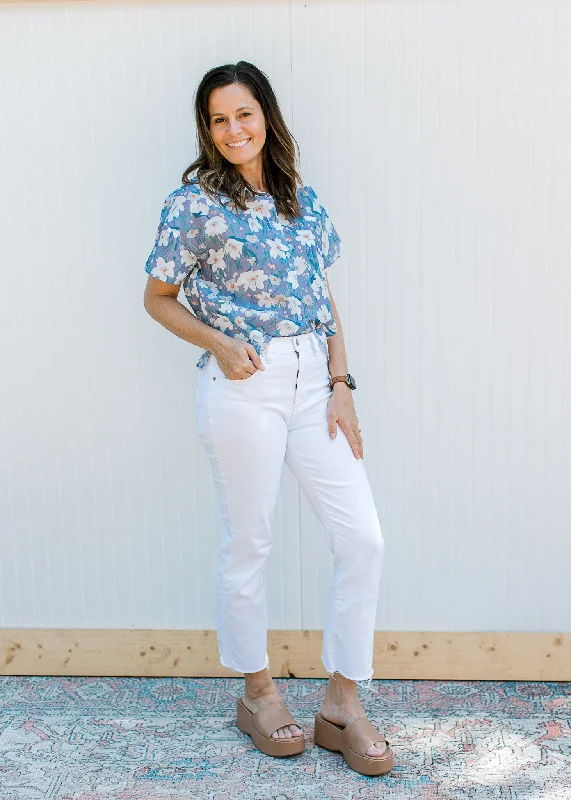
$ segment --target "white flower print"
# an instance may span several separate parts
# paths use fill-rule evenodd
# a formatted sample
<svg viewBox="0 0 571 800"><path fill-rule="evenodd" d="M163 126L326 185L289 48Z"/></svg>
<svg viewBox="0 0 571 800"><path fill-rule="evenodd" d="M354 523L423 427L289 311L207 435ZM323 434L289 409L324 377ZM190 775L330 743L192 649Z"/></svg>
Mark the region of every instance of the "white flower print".
<svg viewBox="0 0 571 800"><path fill-rule="evenodd" d="M181 248L180 253L181 262L183 266L188 267L193 267L197 263L197 259L196 255L187 249Z"/></svg>
<svg viewBox="0 0 571 800"><path fill-rule="evenodd" d="M249 334L249 339L261 346L263 342L264 337L262 332L258 330L252 330Z"/></svg>
<svg viewBox="0 0 571 800"><path fill-rule="evenodd" d="M264 288L264 282L268 277L263 270L259 269L253 271L243 272L239 277L235 284L238 286L243 286L248 289Z"/></svg>
<svg viewBox="0 0 571 800"><path fill-rule="evenodd" d="M235 260L239 259L242 253L243 242L236 240L237 239L228 238L225 245L224 249L227 254Z"/></svg>
<svg viewBox="0 0 571 800"><path fill-rule="evenodd" d="M247 210L245 213L258 218L269 218L271 214L272 206L268 200L257 199L257 200L246 201Z"/></svg>
<svg viewBox="0 0 571 800"><path fill-rule="evenodd" d="M267 290L256 295L255 296L258 302L258 305L268 307L272 305L272 297Z"/></svg>
<svg viewBox="0 0 571 800"><path fill-rule="evenodd" d="M297 272L294 270L290 270L292 271L289 271L286 278L287 282L291 284L292 288L295 289L299 287Z"/></svg>
<svg viewBox="0 0 571 800"><path fill-rule="evenodd" d="M320 321L324 323L331 319L331 314L327 307L323 303L319 308L317 312L317 316Z"/></svg>
<svg viewBox="0 0 571 800"><path fill-rule="evenodd" d="M192 213L197 214L208 214L209 209L209 205L207 200L204 196L200 195L200 196L191 200L189 204L189 209Z"/></svg>
<svg viewBox="0 0 571 800"><path fill-rule="evenodd" d="M296 239L307 247L315 245L315 236L311 230L299 230L296 236Z"/></svg>
<svg viewBox="0 0 571 800"><path fill-rule="evenodd" d="M232 314L237 310L237 306L229 300L223 300L219 306L219 310L224 314Z"/></svg>
<svg viewBox="0 0 571 800"><path fill-rule="evenodd" d="M289 247L281 240L276 238L275 240L266 240L267 244L270 245L270 257L273 258L280 257L284 259L286 258L289 251Z"/></svg>
<svg viewBox="0 0 571 800"><path fill-rule="evenodd" d="M312 280L312 288L314 293L316 297L320 294L324 297L328 297L327 286L326 282L321 276L321 274L316 274Z"/></svg>
<svg viewBox="0 0 571 800"><path fill-rule="evenodd" d="M258 231L262 229L262 225L260 223L256 218L252 217L248 220L248 222L249 226L252 231Z"/></svg>
<svg viewBox="0 0 571 800"><path fill-rule="evenodd" d="M329 252L329 238L327 233L325 229L322 229L322 234L321 238L322 244L322 250L324 255L327 256Z"/></svg>
<svg viewBox="0 0 571 800"><path fill-rule="evenodd" d="M258 242L259 240L260 239L256 236L254 235L246 235L246 240L252 243Z"/></svg>
<svg viewBox="0 0 571 800"><path fill-rule="evenodd" d="M276 311L274 310L269 310L267 311L260 311L258 315L258 318L262 321L267 321L276 317Z"/></svg>
<svg viewBox="0 0 571 800"><path fill-rule="evenodd" d="M159 243L158 241L159 246L167 246L169 241L170 235L173 231L170 227L165 227L162 231L159 238Z"/></svg>
<svg viewBox="0 0 571 800"><path fill-rule="evenodd" d="M214 318L213 325L218 328L224 332L234 327L233 323L226 317L218 314Z"/></svg>
<svg viewBox="0 0 571 800"><path fill-rule="evenodd" d="M300 256L296 256L294 260L294 266L298 275L303 275L307 269L308 263L305 258Z"/></svg>
<svg viewBox="0 0 571 800"><path fill-rule="evenodd" d="M175 262L173 261L166 262L162 257L158 257L156 261L156 265L150 273L152 277L155 277L160 279L165 277L174 278L174 272Z"/></svg>
<svg viewBox="0 0 571 800"><path fill-rule="evenodd" d="M181 211L183 211L186 198L182 196L177 196L173 198L173 199L167 219L168 223L174 218L178 218Z"/></svg>
<svg viewBox="0 0 571 800"><path fill-rule="evenodd" d="M205 224L204 227L205 234L209 236L215 235L219 235L224 232L229 228L227 224L222 216L213 216L208 219Z"/></svg>
<svg viewBox="0 0 571 800"><path fill-rule="evenodd" d="M275 274L271 274L269 277L270 283L274 286L278 286L281 282L281 278Z"/></svg>
<svg viewBox="0 0 571 800"><path fill-rule="evenodd" d="M287 300L290 312L291 313L297 316L301 316L301 303L299 299L291 294Z"/></svg>
<svg viewBox="0 0 571 800"><path fill-rule="evenodd" d="M279 336L286 336L293 335L299 329L299 325L298 325L291 320L281 320L276 326L279 332Z"/></svg>
<svg viewBox="0 0 571 800"><path fill-rule="evenodd" d="M220 248L219 250L209 249L210 254L207 263L212 265L213 271L225 269L226 266L223 257L224 252L224 248Z"/></svg>

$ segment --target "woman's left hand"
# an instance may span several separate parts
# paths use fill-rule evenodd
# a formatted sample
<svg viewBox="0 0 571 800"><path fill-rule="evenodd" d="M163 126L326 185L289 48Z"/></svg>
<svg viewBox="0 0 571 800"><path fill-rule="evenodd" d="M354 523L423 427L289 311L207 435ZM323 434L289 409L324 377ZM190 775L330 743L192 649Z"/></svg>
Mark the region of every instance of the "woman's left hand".
<svg viewBox="0 0 571 800"><path fill-rule="evenodd" d="M351 390L347 384L339 382L334 385L333 391L328 403L327 414L328 428L331 440L335 438L337 433L337 423L342 428L356 458L363 458L363 445Z"/></svg>

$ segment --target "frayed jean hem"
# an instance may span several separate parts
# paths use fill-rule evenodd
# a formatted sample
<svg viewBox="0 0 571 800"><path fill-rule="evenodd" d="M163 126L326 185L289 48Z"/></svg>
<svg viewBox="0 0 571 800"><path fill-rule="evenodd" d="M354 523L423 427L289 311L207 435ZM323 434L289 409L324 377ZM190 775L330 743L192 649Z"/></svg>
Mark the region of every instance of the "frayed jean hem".
<svg viewBox="0 0 571 800"><path fill-rule="evenodd" d="M343 675L337 669L334 673L328 672L328 678L335 678L335 672L336 672L344 677L348 680L354 681L358 686L363 687L367 691L373 691L377 693L379 692L373 687L372 683L373 679L372 674L369 678L363 679L359 679L353 678Z"/></svg>
<svg viewBox="0 0 571 800"><path fill-rule="evenodd" d="M253 673L261 671L269 668L269 659L266 655L266 660L264 665L256 669L243 669L240 667L227 663L220 657L220 662L223 667L239 672L246 674L247 673Z"/></svg>

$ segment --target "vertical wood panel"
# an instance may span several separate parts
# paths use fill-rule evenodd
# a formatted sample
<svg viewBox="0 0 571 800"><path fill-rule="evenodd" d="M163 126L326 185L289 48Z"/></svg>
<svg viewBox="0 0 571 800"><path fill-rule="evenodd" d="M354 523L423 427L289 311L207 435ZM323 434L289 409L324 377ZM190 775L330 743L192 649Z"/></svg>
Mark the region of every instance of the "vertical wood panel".
<svg viewBox="0 0 571 800"><path fill-rule="evenodd" d="M195 434L196 361L200 352L156 324L143 310L144 264L152 245L162 203L194 156L193 94L203 73L216 64L248 59L267 72L300 148L303 177L314 186L343 239L343 257L331 268L331 285L343 322L350 367L360 387L354 397L365 439L365 460L387 545L377 628L399 630L559 630L567 628L571 597L563 567L571 557L571 427L569 393L570 208L571 10L563 0L424 2L420 0L302 0L255 2L224 3L2 3L0 9L0 120L0 214L6 267L0 301L0 532L0 625L12 627L212 628L220 524L210 468ZM270 628L321 628L332 568L325 532L290 472L284 469L273 528L274 544L267 570Z"/></svg>

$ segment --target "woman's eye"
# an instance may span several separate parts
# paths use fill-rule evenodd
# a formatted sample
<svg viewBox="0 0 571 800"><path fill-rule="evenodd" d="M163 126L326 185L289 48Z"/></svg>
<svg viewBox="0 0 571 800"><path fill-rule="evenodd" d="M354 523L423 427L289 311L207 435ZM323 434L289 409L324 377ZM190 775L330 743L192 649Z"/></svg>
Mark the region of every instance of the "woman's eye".
<svg viewBox="0 0 571 800"><path fill-rule="evenodd" d="M215 125L216 124L220 122L222 122L225 120L222 118L218 118L214 120ZM245 112L240 116L250 116L252 115L251 112Z"/></svg>

